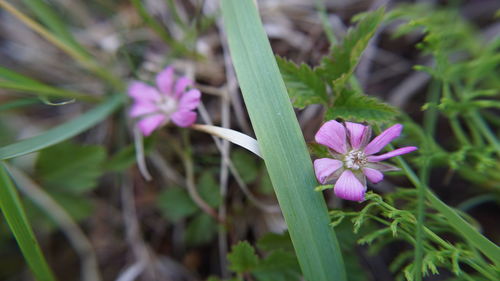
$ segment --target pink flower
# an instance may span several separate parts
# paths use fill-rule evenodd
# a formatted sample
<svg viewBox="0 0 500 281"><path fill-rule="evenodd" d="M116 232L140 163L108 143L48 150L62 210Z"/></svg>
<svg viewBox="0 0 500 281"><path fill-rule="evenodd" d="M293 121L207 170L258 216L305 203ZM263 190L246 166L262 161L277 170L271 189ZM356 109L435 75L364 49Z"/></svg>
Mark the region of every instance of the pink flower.
<svg viewBox="0 0 500 281"><path fill-rule="evenodd" d="M315 136L316 142L328 147L332 158L322 158L314 161L314 166L316 177L321 184L332 183L336 180L334 188L335 195L346 200L359 201L363 201L366 193L366 178L373 183L379 183L383 178L383 172L387 171L398 170L398 168L384 163L380 163L380 161L393 157L415 151L418 147L403 147L381 155L373 155L379 152L394 139L400 136L403 126L399 124L394 125L384 131L370 142L371 132L371 128L362 124L347 122L343 125L335 120L332 120L327 122L320 128Z"/></svg>
<svg viewBox="0 0 500 281"><path fill-rule="evenodd" d="M134 101L129 113L132 118L138 119L137 125L144 136L148 136L156 129L166 124L170 121L181 127L189 127L195 122L197 115L193 110L197 107L200 101L201 94L199 90L195 89L187 89L193 84L191 80L185 77L181 77L175 81L173 67L167 67L156 76L156 88L142 82L136 81L132 82L128 89L128 94Z"/></svg>

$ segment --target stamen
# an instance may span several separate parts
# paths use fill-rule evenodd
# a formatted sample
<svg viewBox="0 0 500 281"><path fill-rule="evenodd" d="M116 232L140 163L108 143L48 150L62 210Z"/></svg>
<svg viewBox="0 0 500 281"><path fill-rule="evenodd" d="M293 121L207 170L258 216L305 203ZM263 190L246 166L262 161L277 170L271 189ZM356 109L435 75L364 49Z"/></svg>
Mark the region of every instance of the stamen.
<svg viewBox="0 0 500 281"><path fill-rule="evenodd" d="M354 170L358 170L366 165L367 159L366 161L366 156L363 151L356 150L352 150L347 153L347 154L344 159L344 163L346 168L352 169Z"/></svg>

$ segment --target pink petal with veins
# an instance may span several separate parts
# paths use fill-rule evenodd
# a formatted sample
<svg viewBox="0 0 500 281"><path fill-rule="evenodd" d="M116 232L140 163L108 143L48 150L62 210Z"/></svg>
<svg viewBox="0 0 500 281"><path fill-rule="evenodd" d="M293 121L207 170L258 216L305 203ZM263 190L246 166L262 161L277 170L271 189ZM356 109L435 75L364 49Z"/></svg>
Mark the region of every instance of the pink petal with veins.
<svg viewBox="0 0 500 281"><path fill-rule="evenodd" d="M179 98L187 88L188 86L192 86L193 85L193 81L190 79L186 77L180 77L177 81L175 85L174 93L174 97Z"/></svg>
<svg viewBox="0 0 500 281"><path fill-rule="evenodd" d="M315 137L316 142L326 146L341 154L345 154L347 151L346 138L346 134L345 127L341 124L335 120L331 120L322 125L316 134Z"/></svg>
<svg viewBox="0 0 500 281"><path fill-rule="evenodd" d="M325 184L328 177L334 173L336 171L343 166L343 165L342 161L337 160L329 158L322 158L314 161L314 168L316 177L321 184Z"/></svg>
<svg viewBox="0 0 500 281"><path fill-rule="evenodd" d="M381 133L380 135L376 137L366 146L364 151L366 155L370 155L374 154L378 152L393 140L398 137L399 137L403 128L404 127L400 124L395 124Z"/></svg>
<svg viewBox="0 0 500 281"><path fill-rule="evenodd" d="M130 85L128 89L128 95L133 98L136 102L154 102L158 101L161 97L157 90L153 87L149 85L142 82L137 81L133 81Z"/></svg>
<svg viewBox="0 0 500 281"><path fill-rule="evenodd" d="M345 121L345 126L347 129L349 137L350 143L353 149L358 149L362 146L364 138L365 140L366 138L368 133L369 127L358 123L346 122Z"/></svg>
<svg viewBox="0 0 500 281"><path fill-rule="evenodd" d="M137 124L144 136L148 136L155 130L162 125L165 120L165 116L161 114L154 114L156 115L149 116L144 118L140 120Z"/></svg>
<svg viewBox="0 0 500 281"><path fill-rule="evenodd" d="M379 182L382 181L383 177L384 177L383 173L375 169L367 168L363 168L363 172L370 182L374 183L374 184Z"/></svg>
<svg viewBox="0 0 500 281"><path fill-rule="evenodd" d="M171 67L167 67L159 73L156 77L156 84L161 93L166 95L173 96L174 73L174 69Z"/></svg>
<svg viewBox="0 0 500 281"><path fill-rule="evenodd" d="M152 114L158 110L157 106L151 103L145 102L141 103L134 103L131 107L129 114L132 118L140 117L140 116Z"/></svg>
<svg viewBox="0 0 500 281"><path fill-rule="evenodd" d="M179 111L187 111L192 110L196 108L200 102L201 94L199 90L195 89L192 89L187 92L181 95L178 106Z"/></svg>
<svg viewBox="0 0 500 281"><path fill-rule="evenodd" d="M337 197L347 200L356 201L360 202L364 200L365 196L366 188L356 177L350 170L345 170L335 184L334 188L334 192Z"/></svg>
<svg viewBox="0 0 500 281"><path fill-rule="evenodd" d="M390 158L404 154L412 152L418 149L419 148L412 146L407 147L399 148L397 149L384 154L376 156L368 156L367 159L370 162L377 162L382 161L386 159Z"/></svg>
<svg viewBox="0 0 500 281"><path fill-rule="evenodd" d="M191 111L178 111L171 115L171 117L172 121L177 125L181 127L188 127L192 125L196 120L197 115L195 112Z"/></svg>

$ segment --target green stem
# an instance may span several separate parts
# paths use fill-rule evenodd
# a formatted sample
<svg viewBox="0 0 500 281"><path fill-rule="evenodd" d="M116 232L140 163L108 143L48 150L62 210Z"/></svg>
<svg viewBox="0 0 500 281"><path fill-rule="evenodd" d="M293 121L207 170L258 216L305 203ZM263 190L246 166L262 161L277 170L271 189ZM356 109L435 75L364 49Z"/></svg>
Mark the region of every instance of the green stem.
<svg viewBox="0 0 500 281"><path fill-rule="evenodd" d="M198 57L197 53L192 51L187 48L181 43L171 36L165 28L154 18L150 15L144 6L141 0L130 0L135 8L144 21L165 43L173 48L175 52L178 52L182 54L185 54L192 57Z"/></svg>
<svg viewBox="0 0 500 281"><path fill-rule="evenodd" d="M476 247L496 265L500 267L500 248L488 239L482 235L473 227L468 223L454 210L443 202L430 190L424 185L426 189L426 198L430 201L431 205L445 217L450 225L468 241L474 246ZM423 185L417 176L407 163L400 157L395 157L396 160L410 181L417 187ZM390 148L393 149L392 145Z"/></svg>
<svg viewBox="0 0 500 281"><path fill-rule="evenodd" d="M463 130L455 113L452 113L448 115L448 116L452 130L459 141L462 145L470 145L470 143L464 131ZM448 99L453 99L451 92L450 86L448 82L444 81L443 84L443 96Z"/></svg>
<svg viewBox="0 0 500 281"><path fill-rule="evenodd" d="M316 8L318 11L321 22L326 35L331 45L337 44L337 40L335 36L334 31L329 22L328 16L325 5L325 0L316 0Z"/></svg>

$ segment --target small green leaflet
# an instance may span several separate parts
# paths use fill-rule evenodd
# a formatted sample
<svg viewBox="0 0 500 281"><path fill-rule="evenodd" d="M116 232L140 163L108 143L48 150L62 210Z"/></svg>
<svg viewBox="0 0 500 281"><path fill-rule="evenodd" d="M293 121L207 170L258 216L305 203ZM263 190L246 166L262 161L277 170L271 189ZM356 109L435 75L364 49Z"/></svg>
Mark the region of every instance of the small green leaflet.
<svg viewBox="0 0 500 281"><path fill-rule="evenodd" d="M253 247L246 241L242 241L232 247L231 253L229 253L227 257L230 263L229 268L234 271L241 274L252 270L257 267L258 263L258 258Z"/></svg>
<svg viewBox="0 0 500 281"><path fill-rule="evenodd" d="M350 120L358 122L370 121L375 122L383 122L392 119L396 116L397 110L391 106L382 102L375 98L357 94L353 91L343 90L335 100L333 107L328 108L325 116L325 120L330 120L338 118L341 118L345 120Z"/></svg>
<svg viewBox="0 0 500 281"><path fill-rule="evenodd" d="M372 12L364 14L364 15L355 28L351 28L341 44L332 47L329 55L323 58L320 67L314 70L325 80L334 82L333 83L334 88L341 88L351 76L360 59L362 54L373 35L384 18L384 8L382 7Z"/></svg>
<svg viewBox="0 0 500 281"><path fill-rule="evenodd" d="M97 184L98 178L102 175L103 171L102 167L106 158L106 152L104 147L95 145L89 146L85 146L69 142L64 142L45 149L41 151L37 159L36 166L36 170L37 176L41 181L44 188L48 188L68 191L77 194L95 188Z"/></svg>
<svg viewBox="0 0 500 281"><path fill-rule="evenodd" d="M309 66L303 63L299 65L280 57L276 56L276 58L278 65L294 107L301 108L311 104L328 104L328 98L325 85L320 76L313 71Z"/></svg>

